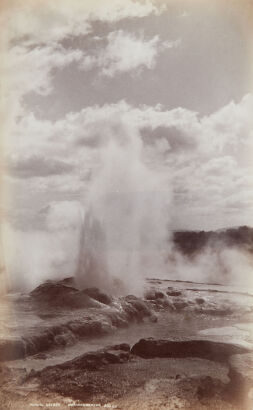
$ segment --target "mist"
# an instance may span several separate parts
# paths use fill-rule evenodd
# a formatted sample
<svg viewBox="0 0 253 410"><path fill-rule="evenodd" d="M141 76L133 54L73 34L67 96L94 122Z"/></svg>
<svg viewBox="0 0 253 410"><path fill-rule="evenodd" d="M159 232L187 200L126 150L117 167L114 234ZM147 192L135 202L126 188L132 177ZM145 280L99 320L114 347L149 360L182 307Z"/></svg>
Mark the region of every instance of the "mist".
<svg viewBox="0 0 253 410"><path fill-rule="evenodd" d="M86 194L78 201L55 201L40 211L44 218L44 226L40 229L21 230L14 228L9 222L3 225L4 264L8 279L9 289L13 291L29 291L47 280L59 280L73 275L78 286L82 288L95 286L115 295L130 294L143 295L145 286L145 278L160 278L232 285L249 285L253 264L251 254L245 250L233 247L228 247L225 243L209 244L190 258L185 256L176 249L173 243L171 217L173 205L172 191L167 173L161 168L149 165L144 155L143 142L136 130L127 133L123 128L109 135L106 142L98 150L98 157L99 166L93 171Z"/></svg>
<svg viewBox="0 0 253 410"><path fill-rule="evenodd" d="M253 287L253 279L252 275L253 265L253 258L251 253L247 250L242 248L230 247L221 242L213 246L213 244L208 244L200 251L190 258L175 250L170 255L168 259L168 267L169 277L178 280L216 284L247 287Z"/></svg>
<svg viewBox="0 0 253 410"><path fill-rule="evenodd" d="M47 207L45 218L45 226L41 229L35 230L31 228L27 230L16 229L11 223L5 223L2 225L3 263L7 279L7 286L10 291L30 291L40 284L48 280L59 280L63 278L74 274L79 254L80 228L82 221L82 209L79 203L64 201L65 202L53 203Z"/></svg>

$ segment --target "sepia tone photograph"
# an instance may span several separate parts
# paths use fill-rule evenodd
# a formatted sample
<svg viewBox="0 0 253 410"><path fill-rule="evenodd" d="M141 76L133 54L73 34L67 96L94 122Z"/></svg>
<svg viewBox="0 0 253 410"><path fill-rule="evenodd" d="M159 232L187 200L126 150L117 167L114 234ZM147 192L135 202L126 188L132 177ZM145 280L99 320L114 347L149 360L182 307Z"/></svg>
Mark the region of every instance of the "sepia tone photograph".
<svg viewBox="0 0 253 410"><path fill-rule="evenodd" d="M253 0L2 0L0 6L0 364L0 410L103 408L129 410L253 410Z"/></svg>

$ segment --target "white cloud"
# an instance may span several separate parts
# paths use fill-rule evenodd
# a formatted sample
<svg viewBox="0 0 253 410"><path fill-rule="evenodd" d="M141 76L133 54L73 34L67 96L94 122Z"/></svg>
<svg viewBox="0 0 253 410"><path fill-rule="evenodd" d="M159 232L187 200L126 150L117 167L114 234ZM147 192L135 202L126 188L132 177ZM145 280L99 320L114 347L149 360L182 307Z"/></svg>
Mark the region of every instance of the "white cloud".
<svg viewBox="0 0 253 410"><path fill-rule="evenodd" d="M160 139L166 139L168 143L170 154L187 149L197 153L202 152L203 156L215 158L223 157L226 150L238 160L236 153L242 143L250 149L252 142L252 126L249 114L252 106L253 97L248 95L237 104L233 103L233 115L227 115L227 111L230 109L231 103L207 117L199 118L196 112L181 108L167 110L160 106L132 106L123 100L114 104L106 104L102 106L93 106L85 108L79 112L71 112L62 119L55 122L39 120L32 114L23 117L17 129L15 144L19 143L18 150L22 149L21 145L27 141L31 150L35 145L57 146L58 153L60 145L81 145L95 148L106 143L111 138L117 138L123 141L128 137L130 129L135 134L137 139L141 134L144 145L155 143ZM235 150L231 153L231 140L235 146ZM145 135L146 129L150 133L149 138ZM36 133L36 140L33 138ZM66 151L62 151L65 156Z"/></svg>
<svg viewBox="0 0 253 410"><path fill-rule="evenodd" d="M218 148L222 150L225 144L231 148L229 149L237 149L240 144L244 144L248 145L253 143L253 121L252 117L253 107L253 94L248 94L243 97L241 101L237 104L233 101L208 117L204 117L201 121L204 127L208 129L213 136L213 144Z"/></svg>
<svg viewBox="0 0 253 410"><path fill-rule="evenodd" d="M69 173L73 170L73 164L68 161L61 159L44 157L40 155L26 154L25 156L21 156L15 155L10 156L7 161L7 165L8 171L10 175L16 178L25 178L42 177L46 177L52 175L59 175Z"/></svg>
<svg viewBox="0 0 253 410"><path fill-rule="evenodd" d="M179 47L180 40L172 41L161 41L157 35L150 39L146 39L141 35L137 35L134 33L126 32L122 30L118 30L108 34L107 39L107 45L104 49L100 49L96 55L90 56L85 56L80 64L80 68L88 70L94 67L99 67L103 75L110 77L114 76L115 74L127 72L139 72L142 68L152 69L156 65L156 61L159 54L169 48Z"/></svg>
<svg viewBox="0 0 253 410"><path fill-rule="evenodd" d="M50 93L52 87L51 80L51 70L55 67L61 68L75 61L79 61L82 56L82 52L79 50L67 50L60 46L37 47L29 49L22 46L16 46L11 48L2 66L3 71L2 75L2 79L7 85L9 95L14 95L18 99L24 95L32 91L42 95Z"/></svg>
<svg viewBox="0 0 253 410"><path fill-rule="evenodd" d="M158 14L164 10L164 6L158 7L150 0L143 1L125 0L70 0L52 1L46 0L40 1L26 0L25 4L22 0L15 0L8 5L2 13L1 18L1 27L5 34L6 41L23 41L26 45L49 44L60 41L67 37L72 36L85 35L92 30L92 22L97 21L101 21L111 23L127 18L141 18L149 15L153 13Z"/></svg>
<svg viewBox="0 0 253 410"><path fill-rule="evenodd" d="M155 1L151 1L147 0L146 1L122 0L108 0L101 3L100 1L92 3L93 10L91 14L92 19L106 21L111 22L118 21L125 18L136 17L140 18L145 17L151 14L159 14L167 8L163 5L158 7L157 4L155 6Z"/></svg>
<svg viewBox="0 0 253 410"><path fill-rule="evenodd" d="M86 1L80 0L61 0L60 4L55 1L14 0L0 16L3 38L7 50L1 66L4 102L6 108L5 125L10 123L11 127L4 142L9 174L13 184L20 187L21 208L25 197L35 198L38 192L52 200L57 195L77 195L85 190L100 164L103 148L113 140L123 145L131 138L142 153L144 161L151 167L156 167L169 176L174 187L176 208L186 212L185 202L195 214L201 210L206 215L216 212L232 213L236 209L249 210L253 205L253 200L249 194L252 186L252 162L253 140L252 128L253 95L247 95L238 103L232 102L211 115L200 118L199 114L183 108L169 110L161 106L132 106L124 101L86 108L76 113L70 113L64 118L55 122L38 120L32 113L26 113L22 98L30 92L46 95L53 91L53 69L62 69L73 62L87 70L97 67L104 76L111 77L120 73L136 73L143 69L153 69L160 54L170 48L179 47L180 41L163 41L157 36L147 38L141 34L120 30L110 32L107 37L96 41L96 47L87 54L80 50L66 49L61 45L62 40L75 36L84 36L91 32L96 21L112 23L128 18L139 18L162 12L156 2L127 0ZM29 177L29 181L24 181L24 177Z"/></svg>
<svg viewBox="0 0 253 410"><path fill-rule="evenodd" d="M93 63L91 56L84 56L80 50L66 50L61 45L62 40L71 37L88 35L92 30L92 24L97 21L112 23L127 18L141 18L153 14L159 14L164 8L153 4L152 0L143 1L125 0L108 0L104 1L96 0L67 0L55 1L13 0L2 8L0 16L0 23L2 35L1 42L3 58L0 67L2 94L3 103L1 109L5 117L4 132L8 137L11 133L17 117L24 114L23 97L31 91L42 95L49 94L52 90L52 68L61 68L73 62L79 61L82 56L86 66Z"/></svg>
<svg viewBox="0 0 253 410"><path fill-rule="evenodd" d="M146 40L142 37L137 37L136 35L119 30L120 31L112 32L107 36L108 44L104 51L100 55L98 62L102 69L102 73L108 76L112 76L119 72L126 72L142 68L144 67L150 69L154 68L158 54L166 48L170 47L177 46L178 42L165 43L160 40L158 35L149 40Z"/></svg>
<svg viewBox="0 0 253 410"><path fill-rule="evenodd" d="M252 159L252 126L248 116L252 102L252 96L248 95L243 98L241 102L229 104L211 115L201 118L194 112L181 108L167 110L160 106L144 106L134 107L124 101L115 104L87 107L79 112L67 114L65 118L54 122L39 120L33 116L24 117L20 123L17 134L17 153L25 158L28 150L33 159L37 154L44 158L53 159L74 164L72 169L63 174L59 163L59 169L52 167L49 173L34 179L30 178L29 193L34 196L38 189L53 199L57 192L66 198L73 195L82 195L96 176L105 152L112 142L127 148L129 140L141 154L147 166L164 174L174 191L174 213L182 212L182 217L188 214L187 206L191 208L191 214L218 215L231 215L238 220L238 209L241 203L241 219L245 218L245 214L253 207L253 199L249 194L253 181L252 163L242 159L242 146ZM8 153L15 155L14 141L13 141ZM230 148L233 140L233 149Z"/></svg>
<svg viewBox="0 0 253 410"><path fill-rule="evenodd" d="M52 71L56 67L60 69L73 62L79 61L83 53L79 50L66 50L60 45L40 47L35 47L31 48L17 45L8 50L4 55L3 61L0 67L0 72L2 84L2 104L0 110L5 119L3 127L4 144L6 139L12 141L12 135L18 126L16 118L24 116L26 110L23 101L23 97L31 92L43 95L48 95L53 89L52 82L53 78Z"/></svg>
<svg viewBox="0 0 253 410"><path fill-rule="evenodd" d="M102 71L104 75L112 76L118 72L125 72L134 70L140 67L153 68L155 64L155 60L157 53L157 48L159 41L159 37L155 36L150 40L146 41L143 39L135 37L133 34L125 33L121 30L117 32L113 32L108 35L108 45L100 57L100 61L99 62L102 67Z"/></svg>

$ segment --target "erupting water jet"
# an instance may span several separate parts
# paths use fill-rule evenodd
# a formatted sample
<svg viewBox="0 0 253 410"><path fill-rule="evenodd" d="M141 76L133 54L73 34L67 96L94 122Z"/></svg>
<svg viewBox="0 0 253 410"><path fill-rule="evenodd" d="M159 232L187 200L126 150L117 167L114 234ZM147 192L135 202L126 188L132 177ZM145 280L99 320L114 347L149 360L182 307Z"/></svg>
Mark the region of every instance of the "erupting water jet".
<svg viewBox="0 0 253 410"><path fill-rule="evenodd" d="M133 131L132 135L126 133L122 136L111 135L110 140L100 153L100 167L93 179L86 202L87 206L81 234L80 247L80 256L76 275L77 281L81 286L98 286L115 293L142 293L144 286L144 278L164 271L166 255L169 247L169 213L170 195L168 177L158 170L147 165L144 160L141 137Z"/></svg>

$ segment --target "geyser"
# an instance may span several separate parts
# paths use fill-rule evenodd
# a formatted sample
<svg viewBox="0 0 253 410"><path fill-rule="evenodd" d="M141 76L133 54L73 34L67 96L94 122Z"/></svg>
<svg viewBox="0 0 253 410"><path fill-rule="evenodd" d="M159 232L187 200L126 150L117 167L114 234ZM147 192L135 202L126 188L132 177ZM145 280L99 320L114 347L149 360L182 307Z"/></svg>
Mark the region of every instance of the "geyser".
<svg viewBox="0 0 253 410"><path fill-rule="evenodd" d="M171 215L176 212L175 207L171 200L170 188L171 184L167 166L163 168L164 162L150 152L137 131L135 125L131 128L128 121L124 126L124 118L116 119L114 126L104 130L103 138L96 138L96 149L92 148L88 155L94 155L93 171L87 184L88 192L81 202L70 200L52 202L40 210L38 217L42 226L31 225L22 229L8 223L2 225L4 263L9 290L28 291L49 279L57 280L74 275L80 287L97 287L116 295L131 293L141 295L145 287L145 278L175 279L233 284L251 284L252 260L252 251L240 243L232 247L227 245L226 241L218 241L215 246L208 242L188 258L175 247L171 236Z"/></svg>
<svg viewBox="0 0 253 410"><path fill-rule="evenodd" d="M160 170L145 163L142 141L134 129L131 135L121 130L121 134L110 135L106 145L101 148L99 160L100 164L99 168L93 176L86 201L86 209L80 243L80 254L76 277L79 286L98 286L115 293L142 293L144 277L158 275L164 270L166 257L169 245L169 209L170 197L168 179Z"/></svg>

